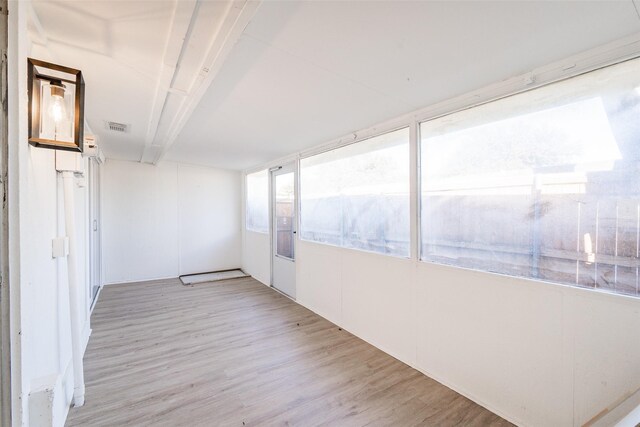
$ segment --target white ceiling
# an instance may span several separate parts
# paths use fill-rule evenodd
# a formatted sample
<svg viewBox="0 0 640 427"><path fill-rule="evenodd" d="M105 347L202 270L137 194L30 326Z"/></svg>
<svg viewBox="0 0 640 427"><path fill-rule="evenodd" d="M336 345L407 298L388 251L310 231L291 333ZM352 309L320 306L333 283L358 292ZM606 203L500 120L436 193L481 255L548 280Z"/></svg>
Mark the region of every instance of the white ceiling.
<svg viewBox="0 0 640 427"><path fill-rule="evenodd" d="M640 31L640 17L632 1L474 1L436 2L362 1L316 2L263 1L243 31L223 33L232 16L230 8L240 9L244 2L219 2L187 0L197 4L191 20L176 16L174 1L91 1L38 2L33 5L43 30L32 29L35 53L83 70L87 84L87 118L108 157L152 161L161 159L233 169L247 168L307 148L437 102L528 71L585 50ZM175 52L176 28L186 23L190 29L179 53L177 71L167 64L172 38ZM131 133L118 136L103 129L105 119L131 124ZM159 84L168 70L176 73L170 84ZM202 75L209 59L215 67L207 77ZM157 129L152 124L155 104Z"/></svg>
<svg viewBox="0 0 640 427"><path fill-rule="evenodd" d="M87 120L93 132L97 133L107 156L139 160L145 134L166 38L159 36L167 33L173 6L171 2L118 2L118 8L108 2L72 1L38 1L33 3L37 15L32 22L30 34L34 42L31 55L39 59L48 60L82 70L86 84L85 109ZM130 124L130 133L122 135L105 130L104 120ZM38 30L38 18L42 29Z"/></svg>

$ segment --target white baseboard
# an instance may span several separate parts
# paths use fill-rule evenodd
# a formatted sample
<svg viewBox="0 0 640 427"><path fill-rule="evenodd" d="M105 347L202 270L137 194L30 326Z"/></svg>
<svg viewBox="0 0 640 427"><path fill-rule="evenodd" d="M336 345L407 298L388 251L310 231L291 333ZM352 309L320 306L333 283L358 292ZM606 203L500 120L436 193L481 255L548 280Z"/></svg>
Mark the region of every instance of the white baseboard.
<svg viewBox="0 0 640 427"><path fill-rule="evenodd" d="M83 332L83 340L82 344L83 344L82 348L83 348L82 352L84 357L89 341L92 331L93 330L89 327L90 323L91 322L87 321Z"/></svg>
<svg viewBox="0 0 640 427"><path fill-rule="evenodd" d="M168 276L166 277L143 278L137 279L126 279L123 281L108 281L104 282L103 286L119 285L124 284L139 283L160 280L176 279L179 277L177 276Z"/></svg>

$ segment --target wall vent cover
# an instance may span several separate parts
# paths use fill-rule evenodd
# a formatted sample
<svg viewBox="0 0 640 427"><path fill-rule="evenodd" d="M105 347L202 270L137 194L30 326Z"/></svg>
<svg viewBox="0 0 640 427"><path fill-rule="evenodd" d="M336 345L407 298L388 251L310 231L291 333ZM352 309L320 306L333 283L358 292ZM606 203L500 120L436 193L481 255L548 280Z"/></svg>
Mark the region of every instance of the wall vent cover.
<svg viewBox="0 0 640 427"><path fill-rule="evenodd" d="M124 133L128 133L129 129L129 125L127 124L109 121L105 122L106 129L115 132Z"/></svg>

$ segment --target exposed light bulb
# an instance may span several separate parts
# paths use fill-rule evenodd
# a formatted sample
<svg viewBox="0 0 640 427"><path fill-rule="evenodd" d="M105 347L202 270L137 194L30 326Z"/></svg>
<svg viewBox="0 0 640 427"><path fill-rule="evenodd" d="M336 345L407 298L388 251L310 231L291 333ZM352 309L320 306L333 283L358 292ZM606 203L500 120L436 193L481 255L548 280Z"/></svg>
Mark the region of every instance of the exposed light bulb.
<svg viewBox="0 0 640 427"><path fill-rule="evenodd" d="M49 108L49 114L53 121L57 124L61 122L66 115L66 110L63 99L57 96L52 98L53 99L51 104Z"/></svg>
<svg viewBox="0 0 640 427"><path fill-rule="evenodd" d="M62 85L57 85L51 84L51 102L48 109L48 113L51 119L57 124L67 117L66 106L65 107L64 97L65 87Z"/></svg>

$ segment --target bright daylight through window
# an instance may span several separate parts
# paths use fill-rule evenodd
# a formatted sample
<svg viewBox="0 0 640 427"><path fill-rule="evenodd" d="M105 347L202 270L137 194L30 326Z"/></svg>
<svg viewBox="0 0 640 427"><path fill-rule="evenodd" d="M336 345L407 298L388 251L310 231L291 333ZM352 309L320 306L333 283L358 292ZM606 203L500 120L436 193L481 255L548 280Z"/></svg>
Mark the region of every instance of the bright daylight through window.
<svg viewBox="0 0 640 427"><path fill-rule="evenodd" d="M421 124L421 258L425 260L482 270L607 290L616 293L639 295L640 213L640 59L623 63L427 122Z"/></svg>
<svg viewBox="0 0 640 427"><path fill-rule="evenodd" d="M266 233L269 231L269 204L268 171L264 170L246 175L246 229L252 231Z"/></svg>
<svg viewBox="0 0 640 427"><path fill-rule="evenodd" d="M409 257L410 223L409 129L405 128L301 160L301 239L405 257Z"/></svg>

